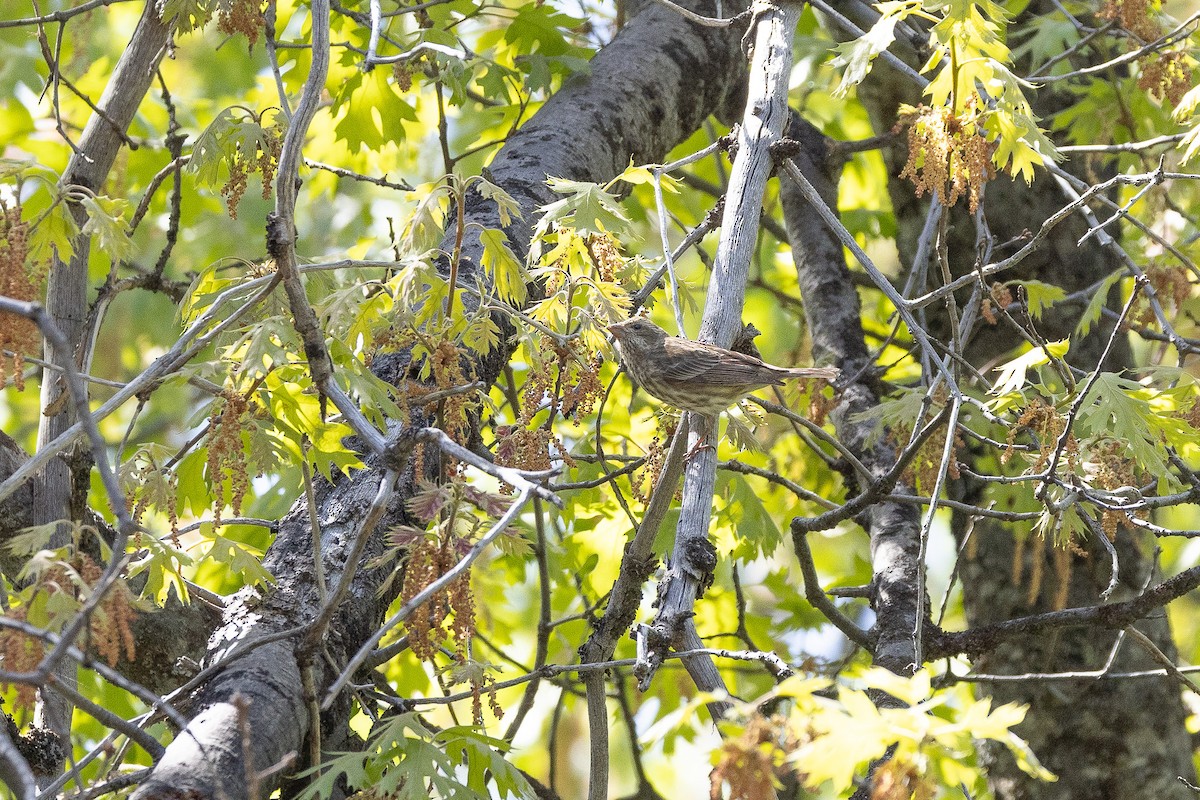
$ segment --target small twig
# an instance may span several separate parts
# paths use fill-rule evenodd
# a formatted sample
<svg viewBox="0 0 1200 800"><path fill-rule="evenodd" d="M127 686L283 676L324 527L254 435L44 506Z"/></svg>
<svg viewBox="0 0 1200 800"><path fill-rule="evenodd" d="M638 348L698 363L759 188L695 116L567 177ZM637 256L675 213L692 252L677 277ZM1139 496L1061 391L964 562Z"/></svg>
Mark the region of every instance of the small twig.
<svg viewBox="0 0 1200 800"><path fill-rule="evenodd" d="M747 16L748 12L744 12L732 18L713 18L698 14L670 0L655 0L660 4L674 11L690 21L706 27L723 28L739 23Z"/></svg>
<svg viewBox="0 0 1200 800"><path fill-rule="evenodd" d="M1200 176L1186 173L1161 173L1155 172L1134 175L1117 175L1099 184L1087 185L1077 192L1071 187L1070 199L1068 203L1046 219L1034 234L1019 250L1003 260L985 265L937 289L907 301L908 307L914 310L941 300L945 294L956 292L983 278L1011 270L1040 248L1053 230L1077 212L1085 212L1089 201L1105 202L1104 194L1115 186L1141 186L1156 180L1198 180ZM1051 162L1046 164L1047 169L1058 179L1068 183L1079 180ZM1088 225L1097 225L1098 221L1090 220Z"/></svg>
<svg viewBox="0 0 1200 800"><path fill-rule="evenodd" d="M682 306L678 279L675 272L673 256L671 252L667 231L668 227L667 212L662 187L663 169L656 169L653 173L653 187L664 261L667 272L672 298L671 305L677 328L677 336L686 337L686 330L684 326Z"/></svg>
<svg viewBox="0 0 1200 800"><path fill-rule="evenodd" d="M264 40L267 55L275 82L281 110L286 120L290 123L293 115L277 57L277 44L275 36L275 28L277 17L277 0L268 0L263 14Z"/></svg>
<svg viewBox="0 0 1200 800"><path fill-rule="evenodd" d="M0 19L0 29L37 25L49 23L63 23L79 15L84 14L97 8L130 1L131 0L88 0L78 6L72 8L32 17L6 20Z"/></svg>
<svg viewBox="0 0 1200 800"><path fill-rule="evenodd" d="M398 183L386 180L386 178L365 175L346 169L305 158L304 162L306 166L328 172L338 176L361 182L370 183L385 188L406 192L413 192L413 187L406 182L402 181Z"/></svg>
<svg viewBox="0 0 1200 800"><path fill-rule="evenodd" d="M793 545L799 561L804 582L805 598L849 639L870 652L874 644L873 637L850 620L832 603L821 588L813 557L807 541L806 532L792 525L792 533Z"/></svg>
<svg viewBox="0 0 1200 800"><path fill-rule="evenodd" d="M1128 211L1140 201L1143 196L1156 186L1163 182L1164 166L1165 157L1161 157L1158 169L1152 174L1149 182L1135 193L1133 197L1116 210L1108 219L1092 227L1076 241L1077 247L1081 246L1089 239L1117 220L1128 216Z"/></svg>
<svg viewBox="0 0 1200 800"><path fill-rule="evenodd" d="M190 162L191 155L175 157L154 175L143 193L142 198L130 221L127 231L127 235L132 236L149 210L153 198L164 180L169 176L176 173L178 169Z"/></svg>
<svg viewBox="0 0 1200 800"><path fill-rule="evenodd" d="M914 660L910 666L912 673L918 671L923 663L924 624L927 616L925 604L926 586L926 560L928 543L940 498L954 453L955 434L962 405L958 398L952 398L943 449L934 485L930 493L930 501L920 533L919 549L917 557L918 580L917 593L919 606L913 631L913 642Z"/></svg>
<svg viewBox="0 0 1200 800"><path fill-rule="evenodd" d="M940 632L933 637L926 657L933 659L960 654L976 656L993 649L1014 636L1066 627L1085 626L1097 626L1103 628L1125 628L1200 586L1200 567L1191 567L1145 591L1131 600L1102 605L1045 612L979 626L963 632Z"/></svg>
<svg viewBox="0 0 1200 800"><path fill-rule="evenodd" d="M178 528L176 533L180 535L200 529L203 525L211 525L218 527L237 525L256 526L266 528L274 532L278 530L278 520L271 520L259 518L243 517L222 517L219 521L211 519L200 520Z"/></svg>
<svg viewBox="0 0 1200 800"><path fill-rule="evenodd" d="M1083 507L1081 503L1077 502L1074 505L1076 512L1085 523L1094 537L1099 541L1109 554L1110 560L1110 579L1105 589L1100 593L1099 598L1102 602L1107 601L1119 584L1119 562L1117 550L1101 526Z"/></svg>
<svg viewBox="0 0 1200 800"><path fill-rule="evenodd" d="M1124 53L1108 61L1083 68L1059 75L1040 75L1032 76L1026 79L1032 83L1045 84L1094 75L1137 60L1145 55L1166 48L1176 41L1186 38L1189 34L1185 29L1200 19L1200 11L1187 18L1174 29L1153 42L1135 50Z"/></svg>
<svg viewBox="0 0 1200 800"><path fill-rule="evenodd" d="M148 778L153 770L148 767L136 771L119 774L102 783L94 784L85 791L71 796L71 800L91 800L106 795L115 795L125 788L139 784Z"/></svg>
<svg viewBox="0 0 1200 800"><path fill-rule="evenodd" d="M1058 152L1064 154L1087 153L1106 153L1106 154L1142 151L1163 145L1175 144L1183 140L1187 135L1186 133L1170 134L1136 142L1117 143L1105 145L1087 145L1061 146L1057 148Z"/></svg>
<svg viewBox="0 0 1200 800"><path fill-rule="evenodd" d="M769 412L779 415L792 422L802 426L819 439L834 448L837 452L853 469L858 476L864 483L868 483L875 478L872 474L856 455L843 443L823 428L805 417L795 412L788 407L753 396L746 398Z"/></svg>
<svg viewBox="0 0 1200 800"><path fill-rule="evenodd" d="M1161 664L1168 674L1175 678L1195 694L1200 696L1200 686L1187 677L1183 673L1167 655L1148 637L1132 625L1124 629L1126 633L1150 655L1152 659Z"/></svg>
<svg viewBox="0 0 1200 800"><path fill-rule="evenodd" d="M791 159L787 159L783 165L788 175L797 185L803 195L829 229L844 246L848 248L870 276L880 290L892 304L919 346L946 381L951 394L956 397L961 396L957 383L937 353L929 337L912 314L913 303L904 299L887 278L877 267L824 201L808 179ZM972 281L976 278L972 275L966 277Z"/></svg>
<svg viewBox="0 0 1200 800"><path fill-rule="evenodd" d="M841 507L839 504L803 487L775 472L748 464L736 459L731 459L718 463L718 469L726 470L746 475L752 475L763 478L786 489L801 499L818 504L827 509L837 509Z"/></svg>
<svg viewBox="0 0 1200 800"><path fill-rule="evenodd" d="M308 299L297 267L295 221L299 169L305 136L320 104L329 62L329 0L313 0L311 9L312 31L312 63L295 114L289 125L280 153L276 183L276 205L267 222L267 250L274 260L288 299L295 329L300 335L314 385L320 393L322 414L328 398L342 414L344 420L362 440L366 449L375 454L382 454L386 444L384 436L366 418L359 407L348 397L335 380L333 366L316 313Z"/></svg>

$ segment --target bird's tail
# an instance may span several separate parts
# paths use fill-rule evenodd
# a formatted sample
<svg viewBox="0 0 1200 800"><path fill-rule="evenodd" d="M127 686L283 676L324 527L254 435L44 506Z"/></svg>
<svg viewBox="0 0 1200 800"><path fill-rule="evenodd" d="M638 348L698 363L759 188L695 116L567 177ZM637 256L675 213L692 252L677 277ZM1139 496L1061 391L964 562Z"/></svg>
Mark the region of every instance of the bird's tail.
<svg viewBox="0 0 1200 800"><path fill-rule="evenodd" d="M806 368L791 368L787 370L786 378L800 378L807 379L818 378L833 382L839 376L840 372L837 368L829 367L810 367Z"/></svg>

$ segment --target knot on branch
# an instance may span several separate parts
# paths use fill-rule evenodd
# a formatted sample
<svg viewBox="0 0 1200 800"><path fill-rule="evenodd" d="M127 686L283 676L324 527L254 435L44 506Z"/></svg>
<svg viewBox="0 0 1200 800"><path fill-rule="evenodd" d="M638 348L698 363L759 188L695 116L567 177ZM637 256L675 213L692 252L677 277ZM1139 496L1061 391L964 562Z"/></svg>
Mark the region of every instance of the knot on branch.
<svg viewBox="0 0 1200 800"><path fill-rule="evenodd" d="M714 578L713 573L717 563L717 554L715 546L706 538L700 537L693 537L682 542L680 568L698 583L696 592L699 599L711 587Z"/></svg>
<svg viewBox="0 0 1200 800"><path fill-rule="evenodd" d="M632 577L638 580L637 592L640 596L641 589L640 584L648 580L660 564L658 558L653 555L646 559L636 559L632 553L633 541L626 544L623 553L622 568L628 570Z"/></svg>
<svg viewBox="0 0 1200 800"><path fill-rule="evenodd" d="M794 139L784 137L768 144L768 152L776 162L785 159L795 157L803 152L803 147L802 143Z"/></svg>
<svg viewBox="0 0 1200 800"><path fill-rule="evenodd" d="M297 241L298 234L294 226L288 226L279 214L273 211L267 214L266 221L266 247L269 257L276 262L280 261L289 248Z"/></svg>
<svg viewBox="0 0 1200 800"><path fill-rule="evenodd" d="M400 472L405 468L414 449L421 440L420 435L421 429L410 426L400 426L391 432L387 438L384 449L380 456L380 466L385 469Z"/></svg>
<svg viewBox="0 0 1200 800"><path fill-rule="evenodd" d="M630 635L637 643L637 662L633 669L633 675L638 681L639 690L645 692L648 688L653 676L670 650L673 635L676 625L660 620L653 625L637 625L630 631Z"/></svg>
<svg viewBox="0 0 1200 800"><path fill-rule="evenodd" d="M718 138L717 143L720 149L726 152L730 161L735 161L738 149L738 138L740 131L740 124L735 124L727 134Z"/></svg>
<svg viewBox="0 0 1200 800"><path fill-rule="evenodd" d="M61 738L48 728L32 726L27 735L22 735L12 718L0 711L0 726L4 727L17 752L25 759L34 775L38 777L55 776L65 760L65 751Z"/></svg>

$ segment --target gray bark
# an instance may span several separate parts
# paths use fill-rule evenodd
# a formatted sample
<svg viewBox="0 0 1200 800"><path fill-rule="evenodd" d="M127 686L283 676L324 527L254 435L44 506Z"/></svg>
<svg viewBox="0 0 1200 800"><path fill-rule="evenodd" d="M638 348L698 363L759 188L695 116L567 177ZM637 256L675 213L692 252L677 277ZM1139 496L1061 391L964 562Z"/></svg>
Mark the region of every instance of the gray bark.
<svg viewBox="0 0 1200 800"><path fill-rule="evenodd" d="M781 176L780 193L815 358L820 363L831 362L842 370L837 403L831 415L840 439L877 480L887 474L896 462L895 453L872 424L855 417L879 404L881 389L864 340L859 297L847 266L842 245L813 210L792 179ZM900 674L910 674L915 655L913 636L918 615L925 613L925 601L919 590L920 517L918 507L891 502L875 502L856 518L870 536L873 569L871 601L876 614L876 663ZM802 148L794 162L820 193L827 206L836 211L840 164L831 163L825 139L811 126L794 116L790 136ZM847 484L860 493L867 489L849 466L844 471Z"/></svg>
<svg viewBox="0 0 1200 800"><path fill-rule="evenodd" d="M738 133L738 150L730 177L719 244L708 289L698 340L727 347L741 328L745 289L752 252L757 238L763 195L773 164L770 146L784 137L788 121L787 83L792 61L792 43L801 8L789 3L764 6L754 22L754 54L750 64L748 101ZM682 500L672 553L659 588L656 617L652 626L650 669L639 672L639 685L645 691L656 664L665 654L665 642L680 650L703 647L693 625L694 604L711 582L717 554L708 536L717 462L715 446L694 451L684 464ZM724 683L710 658L685 658L685 665L699 688L706 691L724 690ZM690 412L688 424L690 446L713 441L717 433L716 418ZM709 708L720 715L719 704Z"/></svg>

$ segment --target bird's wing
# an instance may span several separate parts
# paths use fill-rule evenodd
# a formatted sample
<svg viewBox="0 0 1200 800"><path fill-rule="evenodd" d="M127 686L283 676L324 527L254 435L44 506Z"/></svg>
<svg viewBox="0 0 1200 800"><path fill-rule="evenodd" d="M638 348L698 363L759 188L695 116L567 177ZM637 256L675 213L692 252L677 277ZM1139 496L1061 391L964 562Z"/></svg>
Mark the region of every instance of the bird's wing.
<svg viewBox="0 0 1200 800"><path fill-rule="evenodd" d="M702 379L716 384L765 384L778 381L763 380L773 368L758 359L742 354L676 337L668 337L665 342L665 352L667 357L664 361L663 378L674 381Z"/></svg>

